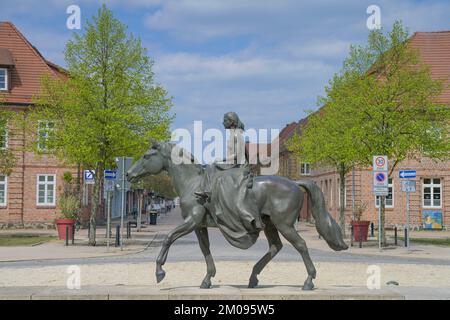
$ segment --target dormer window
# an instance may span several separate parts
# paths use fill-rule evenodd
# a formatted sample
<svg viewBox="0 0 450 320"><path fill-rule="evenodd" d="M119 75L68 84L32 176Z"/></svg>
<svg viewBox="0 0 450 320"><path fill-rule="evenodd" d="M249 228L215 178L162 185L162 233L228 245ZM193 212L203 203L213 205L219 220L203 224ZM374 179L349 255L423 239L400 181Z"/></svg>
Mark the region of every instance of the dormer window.
<svg viewBox="0 0 450 320"><path fill-rule="evenodd" d="M0 68L0 90L5 91L9 90L8 89L8 69L6 68Z"/></svg>

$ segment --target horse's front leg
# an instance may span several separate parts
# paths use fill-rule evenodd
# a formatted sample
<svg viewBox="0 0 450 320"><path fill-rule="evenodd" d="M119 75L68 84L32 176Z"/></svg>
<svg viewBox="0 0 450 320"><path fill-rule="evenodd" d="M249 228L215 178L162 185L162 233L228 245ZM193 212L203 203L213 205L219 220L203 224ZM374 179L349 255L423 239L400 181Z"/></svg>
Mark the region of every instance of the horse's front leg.
<svg viewBox="0 0 450 320"><path fill-rule="evenodd" d="M181 237L192 232L201 222L205 213L205 209L201 206L195 206L185 220L183 224L170 231L163 242L161 250L157 258L156 263L156 278L158 283L163 280L165 276L165 271L161 268L165 263L167 259L169 249L172 243Z"/></svg>

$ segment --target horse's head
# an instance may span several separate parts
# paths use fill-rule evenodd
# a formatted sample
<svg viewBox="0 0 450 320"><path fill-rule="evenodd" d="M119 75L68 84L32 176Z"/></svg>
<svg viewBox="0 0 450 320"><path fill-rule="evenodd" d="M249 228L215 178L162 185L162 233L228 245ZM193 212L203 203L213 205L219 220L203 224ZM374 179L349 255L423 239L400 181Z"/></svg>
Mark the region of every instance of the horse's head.
<svg viewBox="0 0 450 320"><path fill-rule="evenodd" d="M151 148L127 171L126 176L129 182L135 182L148 175L155 175L159 173L166 168L166 160L168 155L170 156L171 145L169 143L161 142L154 142Z"/></svg>

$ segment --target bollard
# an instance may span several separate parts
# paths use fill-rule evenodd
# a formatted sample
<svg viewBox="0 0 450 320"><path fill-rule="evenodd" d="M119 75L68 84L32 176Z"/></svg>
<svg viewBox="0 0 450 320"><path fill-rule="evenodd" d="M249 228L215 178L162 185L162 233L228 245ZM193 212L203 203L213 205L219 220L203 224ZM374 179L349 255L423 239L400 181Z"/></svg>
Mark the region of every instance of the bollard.
<svg viewBox="0 0 450 320"><path fill-rule="evenodd" d="M408 247L408 231L406 227L404 230L404 240L405 238L404 242L404 246L407 247Z"/></svg>
<svg viewBox="0 0 450 320"><path fill-rule="evenodd" d="M87 228L88 226L88 239L90 239L90 223L89 221Z"/></svg>
<svg viewBox="0 0 450 320"><path fill-rule="evenodd" d="M395 227L394 230L394 238L395 246L399 245L398 244L397 229L397 227Z"/></svg>
<svg viewBox="0 0 450 320"><path fill-rule="evenodd" d="M350 244L352 248L353 246L354 231L354 228L352 224L351 226L351 235Z"/></svg>
<svg viewBox="0 0 450 320"><path fill-rule="evenodd" d="M120 225L117 225L116 228L116 237L115 246L118 247L120 246Z"/></svg>
<svg viewBox="0 0 450 320"><path fill-rule="evenodd" d="M374 237L374 224L372 221L371 226L371 237Z"/></svg>
<svg viewBox="0 0 450 320"><path fill-rule="evenodd" d="M66 237L65 241L66 239L66 244L64 245L68 246L69 244L69 226L66 226Z"/></svg>
<svg viewBox="0 0 450 320"><path fill-rule="evenodd" d="M131 237L131 224L130 220L127 224L127 239L130 239Z"/></svg>
<svg viewBox="0 0 450 320"><path fill-rule="evenodd" d="M75 225L73 225L72 230L72 245L74 245L75 230Z"/></svg>

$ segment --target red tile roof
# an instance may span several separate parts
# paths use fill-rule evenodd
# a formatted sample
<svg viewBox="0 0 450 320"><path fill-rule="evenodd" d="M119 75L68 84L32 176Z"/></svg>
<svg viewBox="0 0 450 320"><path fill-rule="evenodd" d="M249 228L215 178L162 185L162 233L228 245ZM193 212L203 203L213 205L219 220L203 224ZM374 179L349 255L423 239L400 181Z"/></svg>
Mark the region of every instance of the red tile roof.
<svg viewBox="0 0 450 320"><path fill-rule="evenodd" d="M450 29L449 31L429 32L416 32L411 38L411 45L419 50L419 54L422 62L430 66L433 79L445 79L446 81L447 87L439 98L439 102L445 102L450 103L450 87L447 86L450 84Z"/></svg>
<svg viewBox="0 0 450 320"><path fill-rule="evenodd" d="M10 91L6 93L0 93L6 102L14 104L31 104L33 95L39 91L40 79L45 74L49 74L56 77L63 78L67 77L66 72L61 68L45 59L39 52L20 32L11 22L0 22L0 47L8 50L12 56L14 65L11 69L11 84Z"/></svg>

